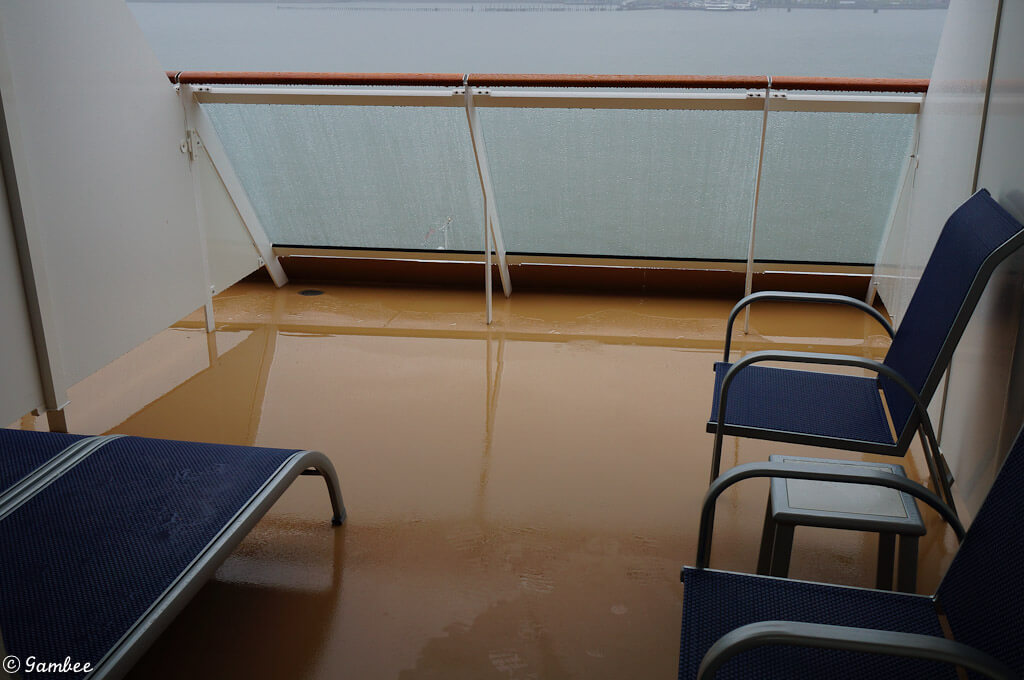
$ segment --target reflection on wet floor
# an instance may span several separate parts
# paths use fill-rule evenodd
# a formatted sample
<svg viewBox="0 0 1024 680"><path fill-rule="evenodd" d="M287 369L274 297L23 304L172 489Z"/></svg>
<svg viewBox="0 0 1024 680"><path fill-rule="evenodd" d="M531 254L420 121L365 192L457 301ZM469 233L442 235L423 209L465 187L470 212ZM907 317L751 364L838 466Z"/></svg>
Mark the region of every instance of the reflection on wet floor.
<svg viewBox="0 0 1024 680"><path fill-rule="evenodd" d="M304 287L242 283L217 296L217 333L204 334L201 315L188 318L73 388L67 414L72 430L324 450L340 474L350 521L341 529L330 528L328 496L317 478L299 478L135 668L131 678L577 678L671 677L675 671L682 598L679 567L694 562L697 516L707 481L712 438L703 431L730 300L519 294L496 303L494 325L484 325L480 292L322 286L323 296L299 296ZM765 348L801 349L883 356L888 342L881 328L849 309L767 303L753 311L750 336L736 335L734 354ZM869 587L874 582L875 540L871 535L801 528L797 533L790 576ZM767 486L754 480L722 496L711 566L749 572L755 568ZM928 512L929 531L921 546L919 590L931 593L951 556L952 540ZM781 452L840 457L850 454L728 438L723 465L760 460ZM911 477L922 479L924 466L917 449L905 464Z"/></svg>

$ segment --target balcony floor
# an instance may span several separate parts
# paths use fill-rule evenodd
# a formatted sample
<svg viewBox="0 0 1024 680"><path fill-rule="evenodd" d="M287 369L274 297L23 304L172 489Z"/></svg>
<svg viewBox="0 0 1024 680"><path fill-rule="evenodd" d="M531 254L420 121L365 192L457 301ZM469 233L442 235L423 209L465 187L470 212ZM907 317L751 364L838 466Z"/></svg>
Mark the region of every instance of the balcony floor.
<svg viewBox="0 0 1024 680"><path fill-rule="evenodd" d="M217 332L208 338L196 313L76 386L67 412L71 430L322 450L337 466L350 519L344 527L332 530L324 485L316 478L300 478L137 665L130 678L546 678L669 678L675 674L682 600L679 567L694 562L698 511L707 480L712 436L705 433L713 376L731 300L517 294L496 300L494 325L484 325L482 292L317 286L324 295L300 296L306 286L240 283L215 299ZM766 348L835 351L881 358L888 342L880 328L851 310L812 305L762 305L753 311L750 336L737 335L734 353ZM796 533L791 577L870 587L874 578L874 535L803 528ZM768 484L750 481L720 500L713 567L753 572ZM929 534L921 544L919 592L932 592L951 557L953 540L928 511ZM727 438L724 465L766 459L771 452L801 453L801 447ZM925 476L919 449L904 464L916 480ZM804 448L805 455L841 457L846 454Z"/></svg>

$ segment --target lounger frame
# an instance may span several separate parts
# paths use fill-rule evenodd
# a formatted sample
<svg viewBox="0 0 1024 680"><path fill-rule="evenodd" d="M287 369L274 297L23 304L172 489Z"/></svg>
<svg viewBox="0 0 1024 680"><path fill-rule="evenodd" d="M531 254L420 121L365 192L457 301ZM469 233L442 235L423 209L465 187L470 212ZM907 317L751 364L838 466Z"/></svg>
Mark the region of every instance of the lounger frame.
<svg viewBox="0 0 1024 680"><path fill-rule="evenodd" d="M336 471L328 458L318 451L304 450L291 455L208 544L111 650L96 664L94 672L87 677L91 680L115 680L124 676L195 595L297 477L309 474L322 476L327 486L333 511L332 525L339 526L347 519Z"/></svg>

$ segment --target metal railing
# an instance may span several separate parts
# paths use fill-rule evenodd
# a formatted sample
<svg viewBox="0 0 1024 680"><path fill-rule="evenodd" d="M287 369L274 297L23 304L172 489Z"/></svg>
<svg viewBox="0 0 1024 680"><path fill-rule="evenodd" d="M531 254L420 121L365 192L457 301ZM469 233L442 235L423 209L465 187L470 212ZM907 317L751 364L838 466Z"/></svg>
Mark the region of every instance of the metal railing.
<svg viewBox="0 0 1024 680"><path fill-rule="evenodd" d="M186 128L202 140L246 224L263 254L269 242L244 196L226 153L217 142L215 129L197 104L435 107L464 108L483 200L486 318L492 320L491 255L496 253L504 295L511 295L506 249L498 215L487 152L478 110L485 108L747 111L762 112L746 262L746 293L751 292L758 216L769 112L879 113L917 115L929 82L922 79L824 78L766 76L583 75L539 74L405 74L170 71L167 77L181 89L187 112ZM913 156L912 152L903 171L905 177Z"/></svg>

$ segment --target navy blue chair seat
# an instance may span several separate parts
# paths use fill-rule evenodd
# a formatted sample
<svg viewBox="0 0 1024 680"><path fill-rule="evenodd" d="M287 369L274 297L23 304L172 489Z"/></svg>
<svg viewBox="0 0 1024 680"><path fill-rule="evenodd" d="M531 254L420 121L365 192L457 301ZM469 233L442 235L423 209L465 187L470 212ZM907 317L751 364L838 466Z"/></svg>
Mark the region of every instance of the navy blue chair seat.
<svg viewBox="0 0 1024 680"><path fill-rule="evenodd" d="M308 451L220 445L129 437L111 438L1 516L0 527L0 631L7 654L41 660L89 663L99 677L123 672L155 638L291 482L311 466L327 479L337 525L345 518L334 470L322 454ZM5 439L30 441L40 433L5 433ZM71 678L86 677L86 673L60 673L53 677ZM59 445L68 441L67 436L50 435Z"/></svg>
<svg viewBox="0 0 1024 680"><path fill-rule="evenodd" d="M932 599L928 597L702 569L685 568L683 573L685 603L682 620L679 679L693 680L705 654L715 641L730 631L750 623L777 620L836 625L929 635L941 638L943 634ZM779 680L804 680L808 678L827 678L831 680L863 680L867 678L900 678L904 680L953 680L958 677L954 669L932 661L891 658L845 651L802 648L765 647L740 654L722 667L716 678L750 680L756 678Z"/></svg>
<svg viewBox="0 0 1024 680"><path fill-rule="evenodd" d="M863 450L865 444L877 444L879 453L890 452L895 446L876 379L842 374L796 370L752 365L739 372L731 385L726 412L729 433L749 433L760 438L791 441L793 432L826 440L835 448L844 448L844 440L856 441L858 450ZM721 384L732 363L716 362L712 420L717 415ZM714 432L714 425L710 422L708 432Z"/></svg>

